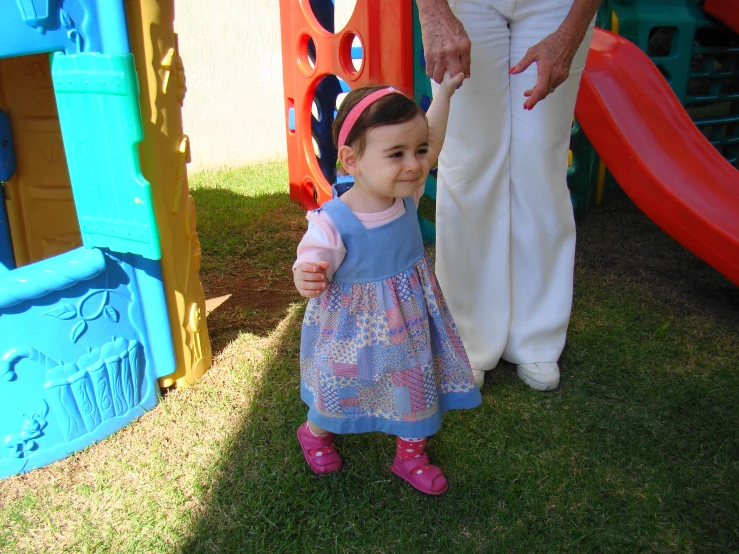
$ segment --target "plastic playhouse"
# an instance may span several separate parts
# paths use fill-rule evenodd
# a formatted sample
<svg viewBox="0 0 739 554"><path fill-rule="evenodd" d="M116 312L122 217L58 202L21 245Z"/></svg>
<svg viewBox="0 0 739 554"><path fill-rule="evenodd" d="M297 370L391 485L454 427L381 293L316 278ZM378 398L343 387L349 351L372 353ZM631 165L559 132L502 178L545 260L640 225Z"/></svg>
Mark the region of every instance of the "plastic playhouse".
<svg viewBox="0 0 739 554"><path fill-rule="evenodd" d="M649 217L686 247L739 286L739 172L733 167L739 164L739 30L739 0L676 0L605 0L597 16L597 28L583 76L572 133L568 181L576 217L581 217L620 186ZM291 199L311 208L330 198L330 183L336 182L336 155L329 130L342 92L369 82L395 85L408 94L411 77L414 100L426 109L432 92L425 73L420 29L414 1L404 0L388 6L357 0L354 13L345 27L335 33L333 0L281 0L283 63ZM419 215L425 240L434 240L434 223ZM426 184L425 195L435 200L436 180L432 173ZM338 86L323 86L337 79Z"/></svg>
<svg viewBox="0 0 739 554"><path fill-rule="evenodd" d="M184 74L173 29L174 0L0 0L3 28L0 38L0 186L5 201L0 203L0 478L51 463L110 435L157 405L160 387L194 382L210 366L211 352L205 320L205 298L199 278L200 253L193 200L187 186L188 138L183 134L180 111L185 92Z"/></svg>

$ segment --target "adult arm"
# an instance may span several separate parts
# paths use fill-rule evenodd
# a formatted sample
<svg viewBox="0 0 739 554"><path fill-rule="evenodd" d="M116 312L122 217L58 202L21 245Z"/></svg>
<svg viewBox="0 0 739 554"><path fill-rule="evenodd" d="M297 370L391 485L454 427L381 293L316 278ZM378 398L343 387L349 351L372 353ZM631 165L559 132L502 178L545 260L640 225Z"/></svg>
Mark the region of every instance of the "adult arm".
<svg viewBox="0 0 739 554"><path fill-rule="evenodd" d="M511 70L512 75L524 72L533 63L537 63L537 81L534 88L527 90L524 94L527 98L524 104L524 109L530 110L567 79L573 58L584 38L589 26L599 7L601 0L575 0L567 16L557 30L529 49L524 56Z"/></svg>
<svg viewBox="0 0 739 554"><path fill-rule="evenodd" d="M463 73L466 79L470 76L470 61L471 43L461 22L455 17L450 8L447 0L416 0L422 32L422 37L427 76L436 82L441 83L446 70L452 75Z"/></svg>

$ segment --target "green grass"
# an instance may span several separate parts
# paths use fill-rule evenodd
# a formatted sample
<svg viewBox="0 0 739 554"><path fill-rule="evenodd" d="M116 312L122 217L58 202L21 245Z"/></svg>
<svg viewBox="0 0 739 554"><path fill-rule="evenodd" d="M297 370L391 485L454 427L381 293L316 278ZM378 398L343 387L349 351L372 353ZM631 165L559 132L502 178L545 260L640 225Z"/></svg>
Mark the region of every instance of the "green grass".
<svg viewBox="0 0 739 554"><path fill-rule="evenodd" d="M304 219L298 216L297 206L291 205L287 197L287 174L285 164L268 164L224 172L197 173L190 181L198 212L198 227L201 244L207 266L203 268L204 273L222 271L233 273L239 262L247 261L260 269L267 270L284 265L294 254L297 245L285 240L278 240L286 231L295 231L304 225Z"/></svg>
<svg viewBox="0 0 739 554"><path fill-rule="evenodd" d="M488 374L481 408L449 414L440 433L428 443L432 460L442 465L452 485L445 496L431 499L418 493L389 473L394 439L378 434L338 437L337 446L345 460L345 471L323 478L310 473L294 435L306 412L299 399L298 355L303 301L290 290L289 270L304 223L303 211L288 201L286 165L278 163L225 172L200 174L191 179L203 249L202 275L208 297L231 288L233 297L208 315L217 356L213 368L193 387L169 392L155 410L105 441L53 466L0 482L0 551L191 552L733 552L739 550L739 294L735 287L662 234L624 198L602 208L580 224L574 310L567 348L562 359L562 386L554 393L537 393L519 382L511 365L503 364Z"/></svg>

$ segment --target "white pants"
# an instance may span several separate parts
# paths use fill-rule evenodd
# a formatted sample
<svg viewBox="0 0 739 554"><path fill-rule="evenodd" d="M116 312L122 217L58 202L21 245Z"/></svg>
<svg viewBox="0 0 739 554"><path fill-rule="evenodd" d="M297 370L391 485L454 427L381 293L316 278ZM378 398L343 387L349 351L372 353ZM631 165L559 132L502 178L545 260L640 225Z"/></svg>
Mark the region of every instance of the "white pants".
<svg viewBox="0 0 739 554"><path fill-rule="evenodd" d="M566 183L570 131L579 82L592 35L592 25L574 59L568 80L531 111L523 110L524 90L535 88L536 64L520 75L509 76L509 68L519 62L529 48L557 29L573 5L571 0L458 0L450 3L471 39L471 76L453 96L445 145L440 155L436 221L437 233L437 275L474 370L488 370L496 366L500 357L516 364L557 361L564 347L572 303L575 239L573 211Z"/></svg>

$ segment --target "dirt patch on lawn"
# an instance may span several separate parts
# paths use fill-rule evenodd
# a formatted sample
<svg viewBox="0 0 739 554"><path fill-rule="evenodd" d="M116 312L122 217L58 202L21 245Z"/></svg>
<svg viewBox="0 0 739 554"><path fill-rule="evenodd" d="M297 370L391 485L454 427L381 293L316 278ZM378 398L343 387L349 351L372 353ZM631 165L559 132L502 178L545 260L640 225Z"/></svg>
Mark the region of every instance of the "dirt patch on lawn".
<svg viewBox="0 0 739 554"><path fill-rule="evenodd" d="M287 316L289 305L302 299L294 287L288 267L284 272L271 272L267 276L246 265L234 268L233 274L214 276L203 275L202 280L206 296L206 307L208 326L214 353L218 353L242 331L265 337Z"/></svg>

